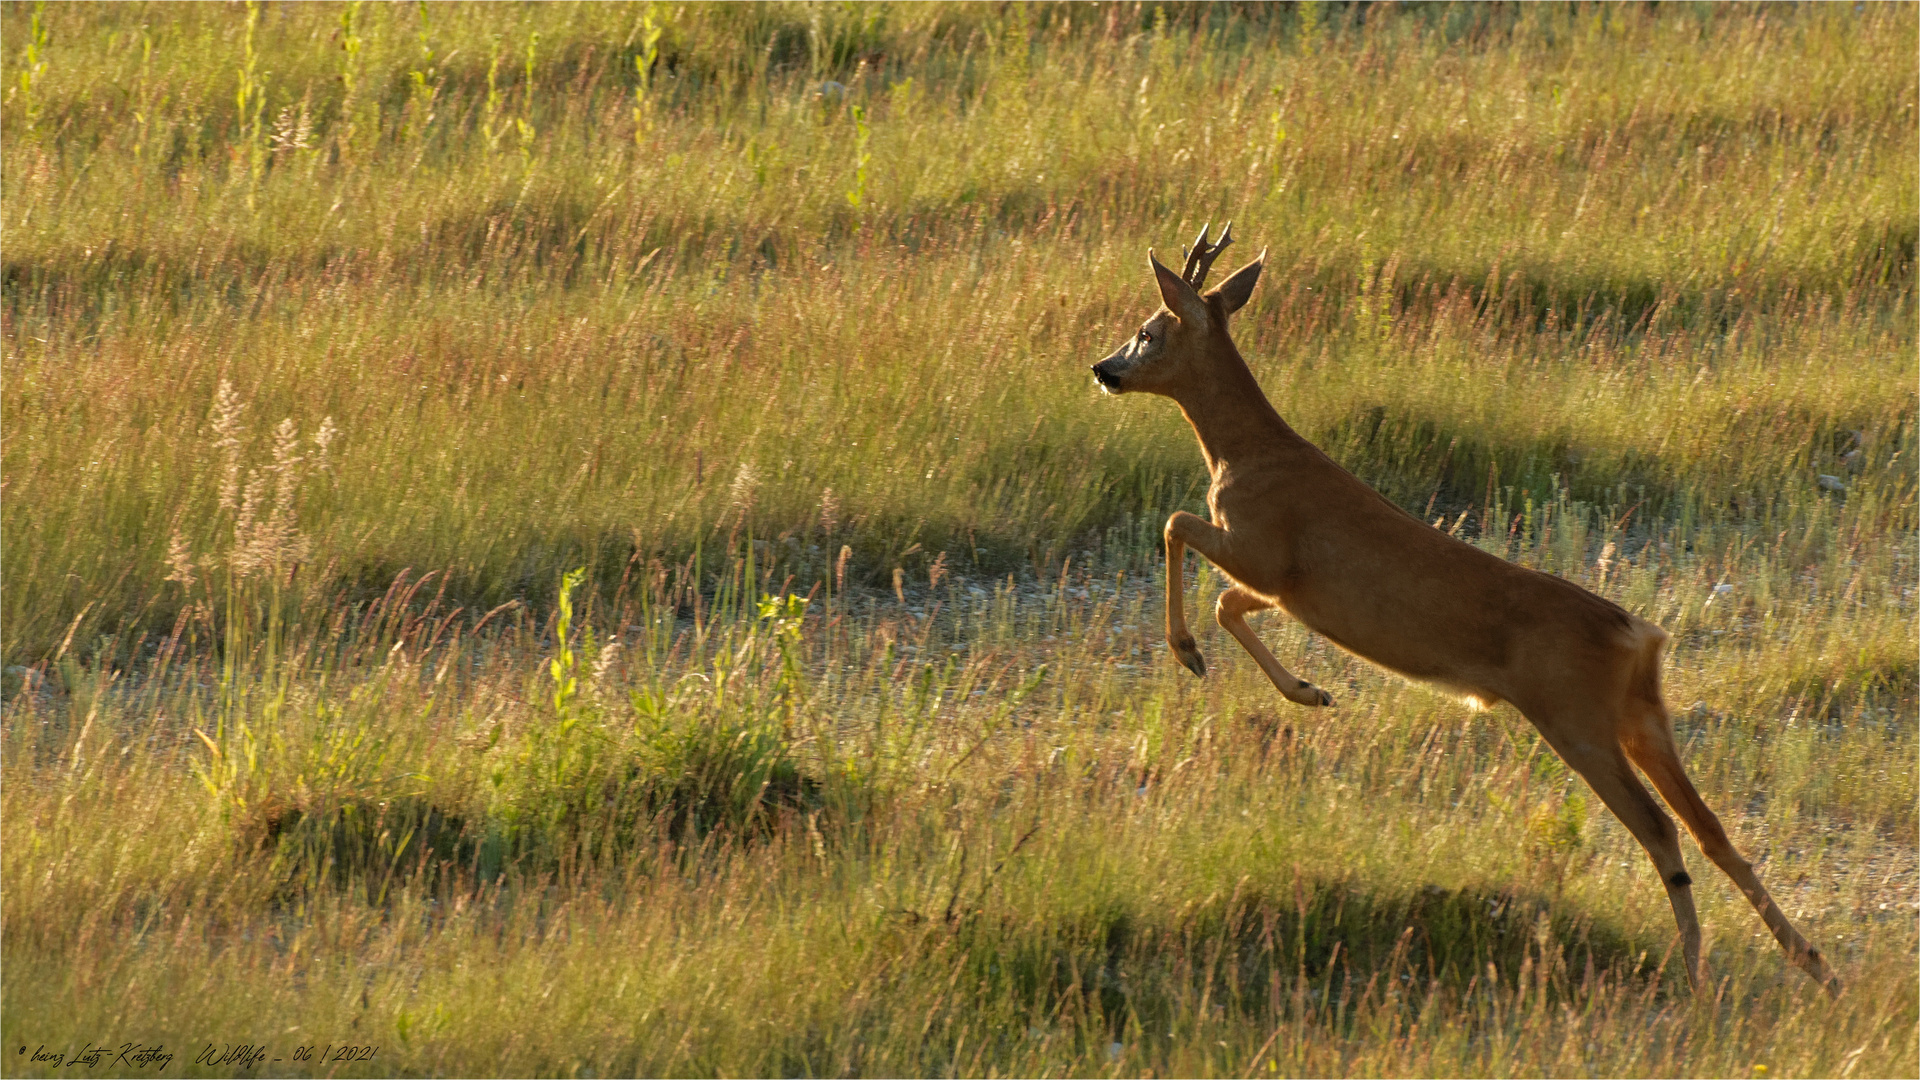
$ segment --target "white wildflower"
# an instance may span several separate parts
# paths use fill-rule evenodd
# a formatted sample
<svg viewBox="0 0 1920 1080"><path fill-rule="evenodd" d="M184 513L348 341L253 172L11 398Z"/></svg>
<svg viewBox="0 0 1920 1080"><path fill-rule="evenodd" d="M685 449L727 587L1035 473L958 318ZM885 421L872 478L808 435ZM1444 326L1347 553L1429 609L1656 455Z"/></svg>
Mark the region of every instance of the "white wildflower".
<svg viewBox="0 0 1920 1080"><path fill-rule="evenodd" d="M731 507L736 510L744 517L753 505L754 496L761 479L760 472L752 462L742 462L729 489L729 502Z"/></svg>
<svg viewBox="0 0 1920 1080"><path fill-rule="evenodd" d="M210 418L214 438L213 445L221 456L221 476L219 490L219 508L225 510L238 509L240 471L241 439L244 430L240 421L245 407L229 380L222 379L218 387Z"/></svg>
<svg viewBox="0 0 1920 1080"><path fill-rule="evenodd" d="M169 574L165 580L180 583L185 591L191 591L196 581L194 564L188 543L177 529L170 536L168 558Z"/></svg>

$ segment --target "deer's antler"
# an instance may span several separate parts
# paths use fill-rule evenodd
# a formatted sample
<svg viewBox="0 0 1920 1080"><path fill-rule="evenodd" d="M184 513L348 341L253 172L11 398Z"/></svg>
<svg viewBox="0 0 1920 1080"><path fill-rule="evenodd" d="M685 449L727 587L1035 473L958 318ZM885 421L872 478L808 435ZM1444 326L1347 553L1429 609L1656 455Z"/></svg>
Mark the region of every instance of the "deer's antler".
<svg viewBox="0 0 1920 1080"><path fill-rule="evenodd" d="M1216 242L1208 245L1207 236L1210 223L1204 224L1192 248L1182 248L1186 260L1181 277L1197 292L1201 290L1205 279L1218 255L1231 243L1231 220L1223 228Z"/></svg>

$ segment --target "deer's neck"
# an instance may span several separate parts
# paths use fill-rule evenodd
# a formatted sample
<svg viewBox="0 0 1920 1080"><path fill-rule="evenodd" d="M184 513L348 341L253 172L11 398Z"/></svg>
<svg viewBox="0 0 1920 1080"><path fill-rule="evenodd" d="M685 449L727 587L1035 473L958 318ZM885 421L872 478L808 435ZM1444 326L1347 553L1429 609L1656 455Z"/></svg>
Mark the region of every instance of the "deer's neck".
<svg viewBox="0 0 1920 1080"><path fill-rule="evenodd" d="M1242 357L1229 345L1216 367L1215 377L1196 387L1184 388L1173 397L1197 435L1211 475L1218 476L1225 465L1279 449L1299 438L1270 404Z"/></svg>

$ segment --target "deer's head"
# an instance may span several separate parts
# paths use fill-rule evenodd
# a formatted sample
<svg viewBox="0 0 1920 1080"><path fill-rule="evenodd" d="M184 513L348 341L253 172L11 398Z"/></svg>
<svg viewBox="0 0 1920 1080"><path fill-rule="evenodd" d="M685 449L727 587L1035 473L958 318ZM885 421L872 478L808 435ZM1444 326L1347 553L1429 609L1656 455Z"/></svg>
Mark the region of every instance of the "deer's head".
<svg viewBox="0 0 1920 1080"><path fill-rule="evenodd" d="M1215 259L1231 242L1229 221L1216 242L1209 244L1205 225L1191 250L1187 251L1183 272L1177 274L1158 262L1149 249L1149 260L1163 304L1129 340L1090 369L1100 385L1108 394L1140 391L1173 396L1178 388L1208 379L1210 362L1221 344L1232 354L1226 319L1246 303L1262 270L1265 252L1204 295L1200 291Z"/></svg>

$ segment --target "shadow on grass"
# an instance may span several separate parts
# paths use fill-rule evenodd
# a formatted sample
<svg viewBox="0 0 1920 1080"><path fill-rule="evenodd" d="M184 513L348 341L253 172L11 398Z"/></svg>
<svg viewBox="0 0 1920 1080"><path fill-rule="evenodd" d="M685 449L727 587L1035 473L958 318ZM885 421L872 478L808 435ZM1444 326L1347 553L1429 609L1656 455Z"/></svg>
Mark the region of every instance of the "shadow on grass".
<svg viewBox="0 0 1920 1080"><path fill-rule="evenodd" d="M1114 907L1051 924L977 917L958 931L971 975L988 998L1010 994L1056 1024L1103 1027L1115 1040L1147 1039L1192 1022L1196 1010L1235 1015L1270 1023L1289 1016L1338 1027L1354 1025L1369 1009L1418 1007L1436 996L1457 1001L1479 994L1523 988L1563 1002L1601 978L1676 977L1670 966L1662 973L1659 949L1536 893L1450 889L1431 884L1408 892L1376 891L1357 884L1301 876L1288 894L1249 891L1169 912Z"/></svg>
<svg viewBox="0 0 1920 1080"><path fill-rule="evenodd" d="M1790 672L1784 698L1803 703L1811 715L1837 722L1862 711L1885 710L1898 715L1913 716L1916 698L1920 698L1920 673L1911 650L1892 649L1884 642L1876 642L1839 657L1837 662L1823 662L1824 658L1794 663Z"/></svg>
<svg viewBox="0 0 1920 1080"><path fill-rule="evenodd" d="M370 905L383 906L404 886L432 891L493 883L509 875L627 866L635 861L762 841L805 820L837 817L820 782L785 759L754 761L722 753L688 763L677 775L666 776L635 762L567 788L544 792L541 802L470 815L417 794L387 798L351 797L300 807L269 799L243 820L236 834L242 851L269 852L276 861L277 891L284 896L327 890L361 896Z"/></svg>
<svg viewBox="0 0 1920 1080"><path fill-rule="evenodd" d="M448 872L474 864L481 849L466 819L416 795L388 799L354 798L305 809L268 800L240 828L241 847L274 854L282 892L302 892L328 887L362 892L370 904L383 904L397 886L424 879L432 885Z"/></svg>
<svg viewBox="0 0 1920 1080"><path fill-rule="evenodd" d="M1482 507L1488 499L1490 481L1523 497L1530 492L1539 502L1551 499L1563 488L1571 499L1602 508L1627 496L1628 502L1639 502L1642 516L1659 518L1674 506L1682 494L1665 463L1636 455L1632 450L1602 454L1576 445L1568 432L1544 432L1533 438L1500 440L1447 416L1379 405L1360 406L1324 430L1308 436L1354 474L1398 504L1417 514Z"/></svg>
<svg viewBox="0 0 1920 1080"><path fill-rule="evenodd" d="M1864 224L1852 239L1847 259L1823 269L1760 262L1738 274L1686 281L1613 267L1587 268L1547 260L1503 264L1496 260L1446 258L1406 251L1392 252L1381 265L1349 256L1282 248L1269 256L1274 281L1255 303L1253 316L1265 329L1284 328L1283 338L1331 332L1353 319L1382 319L1397 326L1442 327L1511 339L1546 333L1571 335L1570 343L1603 341L1625 346L1657 331L1684 327L1697 334L1724 335L1745 319L1763 315L1816 317L1830 300L1872 306L1896 303L1913 285L1920 228L1902 219ZM1451 152L1472 155L1465 144Z"/></svg>

